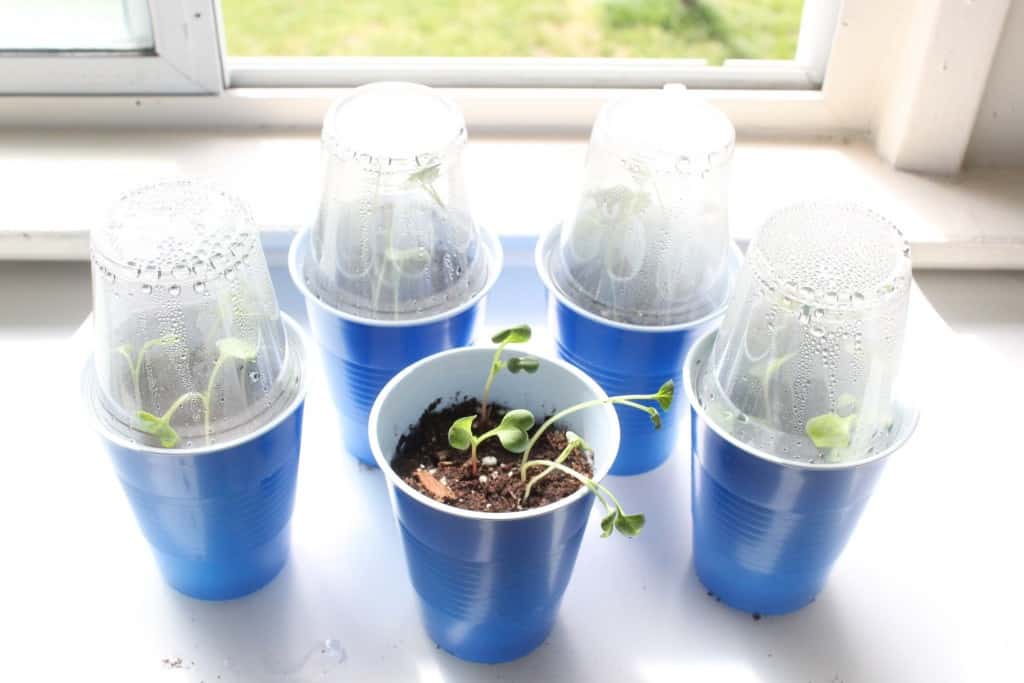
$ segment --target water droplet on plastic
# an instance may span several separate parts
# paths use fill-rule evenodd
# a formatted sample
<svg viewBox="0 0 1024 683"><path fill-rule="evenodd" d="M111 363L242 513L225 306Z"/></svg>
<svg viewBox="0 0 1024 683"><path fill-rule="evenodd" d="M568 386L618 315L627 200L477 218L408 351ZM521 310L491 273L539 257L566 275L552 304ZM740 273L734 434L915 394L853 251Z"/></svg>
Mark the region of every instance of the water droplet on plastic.
<svg viewBox="0 0 1024 683"><path fill-rule="evenodd" d="M179 285L175 284L176 285L171 285L168 289L169 294L172 296L178 296L181 290Z"/></svg>
<svg viewBox="0 0 1024 683"><path fill-rule="evenodd" d="M206 291L206 287L204 281L196 281L193 286L194 290L197 294L202 294Z"/></svg>
<svg viewBox="0 0 1024 683"><path fill-rule="evenodd" d="M250 380L254 382L258 382L260 379L260 374L258 371L254 370L249 373Z"/></svg>
<svg viewBox="0 0 1024 683"><path fill-rule="evenodd" d="M153 289L151 285L147 284L143 284L141 288L143 293L147 295L153 294L152 293Z"/></svg>

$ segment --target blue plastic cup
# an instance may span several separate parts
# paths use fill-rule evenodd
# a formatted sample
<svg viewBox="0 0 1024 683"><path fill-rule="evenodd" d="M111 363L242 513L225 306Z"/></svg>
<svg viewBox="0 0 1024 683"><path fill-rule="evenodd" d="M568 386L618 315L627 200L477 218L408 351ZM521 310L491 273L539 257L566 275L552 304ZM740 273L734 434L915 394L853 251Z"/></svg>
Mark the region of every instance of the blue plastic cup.
<svg viewBox="0 0 1024 683"><path fill-rule="evenodd" d="M863 460L833 464L813 464L779 458L743 444L713 422L700 403L697 383L710 355L717 332L710 332L693 345L684 368L684 386L690 403L692 431L692 505L694 566L701 582L724 603L750 613L773 615L796 611L814 600L823 588L832 567L850 537L889 456L904 444L917 425L917 412L903 404L897 404L891 441L885 449Z"/></svg>
<svg viewBox="0 0 1024 683"><path fill-rule="evenodd" d="M585 489L546 507L510 513L483 513L463 510L435 501L406 484L389 466L399 439L417 421L427 406L439 398L448 403L457 395L479 394L491 364L494 348L466 348L441 353L411 365L388 383L373 406L368 425L375 460L387 477L390 496L402 539L411 580L419 598L422 617L428 634L441 647L461 659L492 664L526 656L547 638L556 620L559 604L570 578L584 533L599 534L599 529L586 527L594 497ZM606 397L597 383L566 363L545 357L535 375L500 376L491 391L494 403L530 409L538 417L583 401ZM595 480L600 481L608 473L619 444L619 427L611 406L599 406L565 417L564 426L582 435L595 450Z"/></svg>
<svg viewBox="0 0 1024 683"><path fill-rule="evenodd" d="M726 307L726 300L715 310L702 318L686 323L667 326L644 326L607 320L576 305L555 284L550 271L554 250L558 247L560 229L556 228L538 241L535 253L535 265L547 291L548 323L560 356L594 378L608 395L655 393L666 380L681 381L683 362L692 344L704 334L718 325ZM650 430L650 418L641 411L624 407L616 407L622 430L631 436L627 444L623 444L610 473L615 476L640 474L656 468L669 458L679 440L680 426L688 415L677 400L664 416L661 430ZM730 283L734 280L741 261L740 251L733 245L730 252L729 271Z"/></svg>
<svg viewBox="0 0 1024 683"><path fill-rule="evenodd" d="M270 582L286 564L290 545L290 521L294 504L306 383L302 377L287 408L255 432L226 443L188 449L146 447L115 432L99 415L95 422L118 477L166 581L180 593L203 600L229 600L254 592ZM304 358L304 340L298 324L283 314L290 349ZM96 376L91 360L86 368L84 382L87 403L96 405Z"/></svg>
<svg viewBox="0 0 1024 683"><path fill-rule="evenodd" d="M309 256L309 230L299 234L292 243L289 255L289 267L292 279L304 296L312 333L319 346L332 397L340 419L345 450L365 464L375 466L366 429L371 407L383 386L403 368L434 353L471 344L484 323L485 298L500 274L502 266L502 251L499 241L488 231L480 230L481 240L487 250L488 276L486 285L470 299L453 309L421 319L392 321L363 318L330 306L315 295L305 277L305 261Z"/></svg>

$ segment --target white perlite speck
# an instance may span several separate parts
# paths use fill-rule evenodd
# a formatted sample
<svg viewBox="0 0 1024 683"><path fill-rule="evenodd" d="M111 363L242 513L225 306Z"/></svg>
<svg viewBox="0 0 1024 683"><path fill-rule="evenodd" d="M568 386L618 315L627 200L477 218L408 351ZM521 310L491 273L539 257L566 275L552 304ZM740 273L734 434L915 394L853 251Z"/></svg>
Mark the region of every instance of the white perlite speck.
<svg viewBox="0 0 1024 683"><path fill-rule="evenodd" d="M492 467L497 465L497 458L494 456L484 456L481 460L481 464L484 466L490 466Z"/></svg>
<svg viewBox="0 0 1024 683"><path fill-rule="evenodd" d="M479 477L479 481L482 483L486 483L488 481L488 477L485 475L480 475Z"/></svg>

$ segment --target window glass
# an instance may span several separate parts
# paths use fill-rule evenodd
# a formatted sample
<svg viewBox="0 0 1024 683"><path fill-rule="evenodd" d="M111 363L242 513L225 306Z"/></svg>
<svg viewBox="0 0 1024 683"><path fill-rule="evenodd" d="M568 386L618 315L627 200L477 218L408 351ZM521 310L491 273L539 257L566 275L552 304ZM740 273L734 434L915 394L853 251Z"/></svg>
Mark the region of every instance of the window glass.
<svg viewBox="0 0 1024 683"><path fill-rule="evenodd" d="M0 0L0 50L148 50L154 47L152 27L146 0Z"/></svg>
<svg viewBox="0 0 1024 683"><path fill-rule="evenodd" d="M221 0L228 53L235 56L380 56L702 58L715 65L728 58L790 59L794 56L804 0L347 0L341 3L324 0Z"/></svg>

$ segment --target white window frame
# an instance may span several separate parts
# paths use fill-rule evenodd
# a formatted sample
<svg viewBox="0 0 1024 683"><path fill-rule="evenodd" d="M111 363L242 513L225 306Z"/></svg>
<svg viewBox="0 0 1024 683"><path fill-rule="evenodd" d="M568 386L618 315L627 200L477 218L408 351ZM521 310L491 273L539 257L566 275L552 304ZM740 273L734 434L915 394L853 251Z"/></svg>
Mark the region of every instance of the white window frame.
<svg viewBox="0 0 1024 683"><path fill-rule="evenodd" d="M32 95L39 94L79 95L142 94L220 94L224 88L221 43L214 0L148 0L155 47L151 50L130 50L120 51L62 50L0 51L0 94Z"/></svg>
<svg viewBox="0 0 1024 683"><path fill-rule="evenodd" d="M796 58L790 61L732 60L717 68L695 60L377 59L339 58L225 58L218 0L149 0L156 39L155 55L0 56L0 93L21 93L22 97L0 97L0 126L214 129L316 131L330 102L355 85L383 78L416 80L442 88L460 105L474 134L529 135L585 135L602 105L625 88L654 87L677 81L701 93L730 117L741 137L841 139L848 136L873 137L879 154L897 168L941 174L957 174L964 156L992 60L1011 0L966 3L952 0L805 0Z"/></svg>

